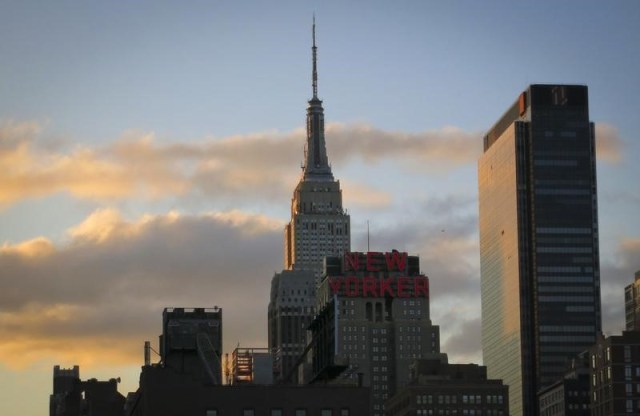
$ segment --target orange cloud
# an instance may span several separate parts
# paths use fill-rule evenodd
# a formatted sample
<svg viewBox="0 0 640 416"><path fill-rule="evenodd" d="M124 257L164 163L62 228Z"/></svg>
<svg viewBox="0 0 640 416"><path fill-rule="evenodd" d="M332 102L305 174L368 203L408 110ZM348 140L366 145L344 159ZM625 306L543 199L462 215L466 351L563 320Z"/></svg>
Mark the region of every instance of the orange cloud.
<svg viewBox="0 0 640 416"><path fill-rule="evenodd" d="M127 132L118 140L106 146L77 145L69 149L43 147L42 129L35 123L0 123L0 162L4 163L0 176L0 207L28 198L35 198L63 192L76 198L112 202L127 199L151 199L202 194L233 202L280 202L289 198L298 176L298 162L302 161L305 138L302 128L284 133L274 131L215 139L211 138L188 142L161 142L151 133ZM336 173L352 164L358 164L361 174L371 177L379 174L376 165L385 162L395 170L430 171L445 171L474 164L481 152L481 132L469 132L450 126L435 130L413 133L386 131L367 124L346 124L332 123L327 125L326 131L329 159L337 166ZM615 162L620 159L622 144L614 127L600 122L597 127L598 156L602 161ZM381 207L388 203L387 196L369 187L366 193L357 191L367 184L353 186L353 202L364 206Z"/></svg>
<svg viewBox="0 0 640 416"><path fill-rule="evenodd" d="M618 131L616 127L606 123L595 123L596 154L598 159L611 163L616 163L620 161L622 157L623 143L619 136Z"/></svg>
<svg viewBox="0 0 640 416"><path fill-rule="evenodd" d="M349 206L349 207L358 205L367 207L380 208L388 207L392 201L392 197L390 193L379 190L366 184L348 181L341 181L344 198L344 206Z"/></svg>
<svg viewBox="0 0 640 416"><path fill-rule="evenodd" d="M21 256L28 257L36 257L50 255L55 249L54 245L47 239L43 237L37 237L37 238L22 242L16 245L12 245L5 243L0 249L0 254Z"/></svg>

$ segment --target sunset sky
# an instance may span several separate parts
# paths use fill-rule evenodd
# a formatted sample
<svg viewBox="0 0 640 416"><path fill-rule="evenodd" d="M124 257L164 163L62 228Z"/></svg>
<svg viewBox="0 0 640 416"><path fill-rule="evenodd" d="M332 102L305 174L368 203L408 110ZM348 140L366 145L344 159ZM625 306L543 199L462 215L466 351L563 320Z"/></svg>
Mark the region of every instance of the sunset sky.
<svg viewBox="0 0 640 416"><path fill-rule="evenodd" d="M81 379L121 377L120 393L136 390L145 339L156 348L164 306L218 306L222 308L225 353L237 346L266 347L267 309L271 277L283 267L283 230L303 157L305 110L311 95L311 19L316 12L320 98L324 100L328 155L351 217L353 251L365 251L368 220L372 251L396 249L420 256L422 271L431 278L431 320L442 328L442 349L454 363L481 362L477 184L476 165L483 135L530 83L569 83L589 86L590 116L596 126L603 316L605 333L619 333L624 325L623 289L640 267L640 46L640 2L633 0L606 3L599 1L362 1L70 1L0 0L0 386L0 415L47 415L53 365L80 365Z"/></svg>

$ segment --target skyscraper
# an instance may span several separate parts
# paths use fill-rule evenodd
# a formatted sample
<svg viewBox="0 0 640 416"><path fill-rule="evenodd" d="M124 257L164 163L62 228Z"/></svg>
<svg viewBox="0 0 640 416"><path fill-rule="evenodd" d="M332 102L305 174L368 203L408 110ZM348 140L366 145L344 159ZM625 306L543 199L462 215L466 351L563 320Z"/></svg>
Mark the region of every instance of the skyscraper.
<svg viewBox="0 0 640 416"><path fill-rule="evenodd" d="M589 120L587 87L571 85L530 85L484 137L484 151L478 165L482 309L482 337L484 361L490 378L502 378L510 387L510 409L513 415L537 415L537 391L561 378L571 358L595 343L597 333L601 330L600 291L594 126Z"/></svg>
<svg viewBox="0 0 640 416"><path fill-rule="evenodd" d="M302 176L294 191L291 203L291 221L285 226L284 245L284 264L286 270L313 270L318 277L322 272L324 256L333 255L341 255L350 249L350 218L343 208L340 184L333 176L326 152L324 132L324 112L321 101L317 95L317 48L315 42L315 22L313 23L313 33L312 60L313 64L312 77L313 96L308 103L306 125L307 138L305 148L305 157Z"/></svg>
<svg viewBox="0 0 640 416"><path fill-rule="evenodd" d="M274 381L279 382L297 382L295 367L306 346L306 330L315 313L315 285L323 270L323 260L325 256L339 256L350 249L350 218L343 208L339 181L334 179L327 156L324 133L324 112L321 101L318 97L317 68L317 49L315 41L315 20L312 30L312 98L308 101L306 130L307 135L302 176L294 191L291 203L291 221L285 226L284 241L284 270L274 275L272 281L268 317L268 341L274 361Z"/></svg>

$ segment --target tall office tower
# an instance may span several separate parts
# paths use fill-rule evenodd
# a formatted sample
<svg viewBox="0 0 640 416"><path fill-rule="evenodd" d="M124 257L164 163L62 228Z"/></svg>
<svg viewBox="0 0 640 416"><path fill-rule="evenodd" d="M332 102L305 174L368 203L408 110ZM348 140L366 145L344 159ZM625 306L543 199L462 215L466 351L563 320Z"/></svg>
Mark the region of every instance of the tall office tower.
<svg viewBox="0 0 640 416"><path fill-rule="evenodd" d="M364 253L346 253L342 256L326 257L326 271L317 290L317 314L310 327L312 335L311 381L324 382L333 379L337 382L360 382L371 389L372 416L384 415L384 402L410 381L410 365L416 359L429 357L440 352L439 327L432 324L430 317L428 277L420 273L419 258L395 251L387 253L372 252Z"/></svg>
<svg viewBox="0 0 640 416"><path fill-rule="evenodd" d="M296 364L307 344L305 332L315 313L315 285L323 270L323 260L325 256L341 255L350 249L350 218L342 206L342 196L339 181L334 179L327 157L324 133L324 112L321 101L317 95L317 49L315 41L315 20L312 31L312 80L313 94L307 109L307 136L302 176L294 191L291 203L291 221L285 226L284 243L284 270L273 277L271 291L268 322L269 346L274 358L274 381L279 382L297 382Z"/></svg>
<svg viewBox="0 0 640 416"><path fill-rule="evenodd" d="M601 328L595 145L594 126L589 120L587 87L570 85L531 85L484 137L484 152L478 163L482 310L482 338L484 363L488 368L488 377L503 379L510 387L510 410L513 415L534 415L538 414L536 395L539 390L561 379L571 359L594 343Z"/></svg>
<svg viewBox="0 0 640 416"><path fill-rule="evenodd" d="M634 330L640 330L640 271L635 272L635 279L633 283L625 287L625 307L626 329L627 331Z"/></svg>
<svg viewBox="0 0 640 416"><path fill-rule="evenodd" d="M324 112L321 101L317 95L317 48L315 42L315 21L313 27L313 37L312 56L313 65L312 78L313 96L308 103L306 124L307 138L305 149L305 157L302 176L294 191L291 203L291 221L285 226L284 245L284 262L286 270L313 270L318 277L322 271L324 256L341 255L350 249L350 217L342 207L342 195L339 181L334 179L327 156L324 133Z"/></svg>

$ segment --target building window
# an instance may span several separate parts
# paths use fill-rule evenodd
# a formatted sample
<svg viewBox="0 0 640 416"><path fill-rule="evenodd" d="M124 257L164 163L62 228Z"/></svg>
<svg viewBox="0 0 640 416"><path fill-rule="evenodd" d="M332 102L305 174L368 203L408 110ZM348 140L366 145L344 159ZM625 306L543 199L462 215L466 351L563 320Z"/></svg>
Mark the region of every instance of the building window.
<svg viewBox="0 0 640 416"><path fill-rule="evenodd" d="M350 416L350 410L347 408L342 408L340 412L340 416Z"/></svg>
<svg viewBox="0 0 640 416"><path fill-rule="evenodd" d="M282 409L272 409L271 412L271 416L282 416L283 414Z"/></svg>
<svg viewBox="0 0 640 416"><path fill-rule="evenodd" d="M205 416L218 416L218 414L217 409L208 409L210 410L206 410Z"/></svg>
<svg viewBox="0 0 640 416"><path fill-rule="evenodd" d="M322 409L321 412L321 416L332 416L332 410L330 409Z"/></svg>
<svg viewBox="0 0 640 416"><path fill-rule="evenodd" d="M244 409L243 412L243 416L255 416L255 414L254 409Z"/></svg>
<svg viewBox="0 0 640 416"><path fill-rule="evenodd" d="M296 409L295 414L295 416L307 416L307 412L306 409Z"/></svg>

